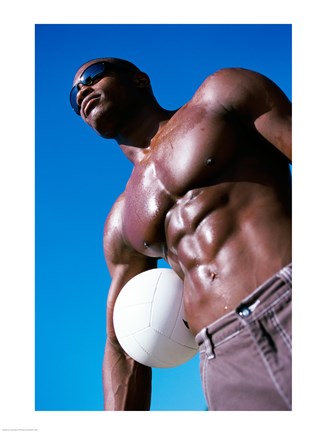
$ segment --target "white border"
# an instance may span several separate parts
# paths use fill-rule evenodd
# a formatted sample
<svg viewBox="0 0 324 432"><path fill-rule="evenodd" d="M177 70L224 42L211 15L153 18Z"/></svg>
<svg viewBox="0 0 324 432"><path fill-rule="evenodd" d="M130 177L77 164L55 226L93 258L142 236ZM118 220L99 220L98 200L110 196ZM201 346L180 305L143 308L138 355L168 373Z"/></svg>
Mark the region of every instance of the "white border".
<svg viewBox="0 0 324 432"><path fill-rule="evenodd" d="M277 0L270 2L232 0L227 3L215 1L186 2L165 0L159 4L149 1L120 1L111 3L106 0L93 3L82 1L22 1L8 3L2 8L1 39L1 59L2 75L0 108L2 131L0 165L1 195L1 299L0 303L1 337L0 378L1 385L0 402L0 429L37 429L41 431L101 431L116 426L119 430L131 422L142 430L171 427L170 423L160 420L159 415L165 417L166 413L147 413L143 422L141 413L34 412L33 376L34 340L34 162L34 24L39 23L260 23L293 23L293 61L294 139L294 153L297 157L297 164L294 168L294 233L299 243L294 252L294 279L305 297L301 314L298 299L296 317L303 323L295 322L298 333L295 340L303 340L307 356L298 353L293 367L298 378L294 412L278 414L264 413L231 413L230 417L225 413L169 413L169 421L181 420L180 428L195 430L205 426L232 430L246 426L251 430L282 430L285 425L305 427L310 430L316 425L316 413L322 408L320 398L315 395L313 385L320 386L318 374L321 370L321 355L317 346L320 339L313 329L319 323L312 314L312 332L308 328L308 310L314 311L319 307L322 285L314 290L315 283L323 284L313 269L313 262L320 270L322 252L317 253L315 245L322 242L323 208L318 188L321 184L321 149L323 145L322 119L323 109L317 106L323 92L321 61L323 41L320 2L309 0L302 8L294 1ZM14 71L10 64L17 66ZM103 21L103 15L109 18Z"/></svg>

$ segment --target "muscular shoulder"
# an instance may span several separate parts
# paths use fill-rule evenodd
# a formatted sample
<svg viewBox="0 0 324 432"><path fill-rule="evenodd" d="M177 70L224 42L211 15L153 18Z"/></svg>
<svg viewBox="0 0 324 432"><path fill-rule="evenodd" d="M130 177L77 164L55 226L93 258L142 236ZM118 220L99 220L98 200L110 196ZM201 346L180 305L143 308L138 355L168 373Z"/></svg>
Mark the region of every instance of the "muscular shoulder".
<svg viewBox="0 0 324 432"><path fill-rule="evenodd" d="M138 252L126 242L123 233L123 229L125 194L122 194L117 200L113 206L105 222L103 243L106 262L110 273L114 280L112 293L116 288L118 292L124 284L132 277L141 272L156 267L157 260L143 255Z"/></svg>
<svg viewBox="0 0 324 432"><path fill-rule="evenodd" d="M105 222L104 229L103 244L105 257L108 265L119 262L122 260L121 256L124 252L126 247L123 237L122 229L122 225L124 202L124 194L122 194L116 201L111 209Z"/></svg>
<svg viewBox="0 0 324 432"><path fill-rule="evenodd" d="M123 226L124 220L125 192L115 202L105 222L104 229L103 243L105 259L110 272L113 273L116 267L125 265L128 266L131 262L134 263L138 261L146 262L149 259L135 250L125 239Z"/></svg>
<svg viewBox="0 0 324 432"><path fill-rule="evenodd" d="M290 103L288 99L276 84L268 78L261 74L250 70L239 68L225 68L218 71L206 78L193 97L192 102L201 105L201 104L216 111L220 109L224 109L230 112L235 111L246 115L250 114L252 117L256 117L277 105L283 109L289 109Z"/></svg>

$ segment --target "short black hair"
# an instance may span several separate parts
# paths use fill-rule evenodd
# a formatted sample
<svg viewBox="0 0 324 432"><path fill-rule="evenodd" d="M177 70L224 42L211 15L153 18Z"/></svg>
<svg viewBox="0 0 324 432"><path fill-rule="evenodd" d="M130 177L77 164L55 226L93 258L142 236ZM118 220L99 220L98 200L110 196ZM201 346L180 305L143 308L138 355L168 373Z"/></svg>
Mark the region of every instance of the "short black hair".
<svg viewBox="0 0 324 432"><path fill-rule="evenodd" d="M112 64L118 68L128 71L136 73L137 72L141 72L141 71L136 65L129 61L123 59L117 58L107 58L107 61L111 62Z"/></svg>
<svg viewBox="0 0 324 432"><path fill-rule="evenodd" d="M118 58L104 57L99 57L101 58L96 58L89 60L81 65L79 68L79 70L89 63L103 62L110 63L113 67L115 69L121 71L134 73L141 72L141 70L131 62L123 59Z"/></svg>

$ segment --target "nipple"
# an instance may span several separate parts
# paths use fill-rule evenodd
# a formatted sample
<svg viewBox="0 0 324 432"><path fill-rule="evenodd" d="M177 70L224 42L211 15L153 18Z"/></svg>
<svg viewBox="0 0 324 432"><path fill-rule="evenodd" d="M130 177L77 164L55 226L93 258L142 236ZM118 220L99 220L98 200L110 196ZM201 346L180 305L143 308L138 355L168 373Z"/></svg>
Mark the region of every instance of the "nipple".
<svg viewBox="0 0 324 432"><path fill-rule="evenodd" d="M208 158L207 158L206 163L207 167L209 165L212 165L215 161L215 157L210 157Z"/></svg>

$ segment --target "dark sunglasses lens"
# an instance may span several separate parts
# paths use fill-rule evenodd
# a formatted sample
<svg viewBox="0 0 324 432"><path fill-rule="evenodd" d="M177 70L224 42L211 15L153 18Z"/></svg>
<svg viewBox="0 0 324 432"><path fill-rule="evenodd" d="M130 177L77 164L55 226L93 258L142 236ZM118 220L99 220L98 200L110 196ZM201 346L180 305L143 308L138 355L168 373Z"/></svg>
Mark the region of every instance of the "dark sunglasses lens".
<svg viewBox="0 0 324 432"><path fill-rule="evenodd" d="M80 83L84 85L90 85L94 82L93 81L97 79L104 74L105 70L106 70L105 63L97 63L90 66L85 70L80 78L79 84ZM77 103L78 86L76 84L72 89L70 93L70 103L74 111L79 115L80 115L80 108Z"/></svg>
<svg viewBox="0 0 324 432"><path fill-rule="evenodd" d="M102 75L105 71L105 64L103 63L96 63L87 68L83 73L80 79L80 82L84 85L91 85L94 80Z"/></svg>
<svg viewBox="0 0 324 432"><path fill-rule="evenodd" d="M79 115L80 113L80 108L77 103L77 96L78 90L77 86L74 86L71 91L70 94L70 103L74 111Z"/></svg>

